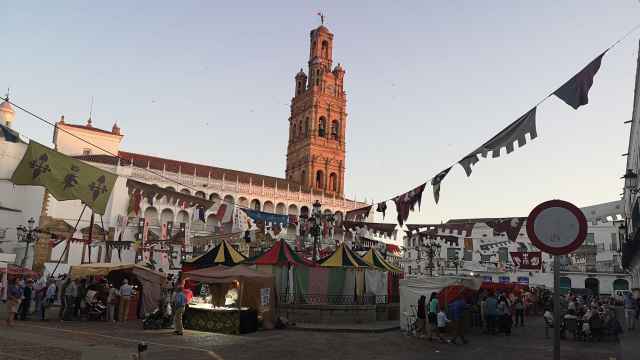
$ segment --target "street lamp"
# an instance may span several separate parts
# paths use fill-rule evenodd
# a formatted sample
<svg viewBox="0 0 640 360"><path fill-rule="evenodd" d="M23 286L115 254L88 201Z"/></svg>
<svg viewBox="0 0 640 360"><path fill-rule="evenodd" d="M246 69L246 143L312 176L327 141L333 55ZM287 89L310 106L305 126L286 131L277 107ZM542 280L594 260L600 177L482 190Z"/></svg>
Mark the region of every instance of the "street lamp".
<svg viewBox="0 0 640 360"><path fill-rule="evenodd" d="M40 230L34 227L35 221L32 216L27 222L27 227L21 225L17 227L17 235L18 241L26 243L26 247L24 256L21 262L21 267L25 268L28 255L29 248L32 242L38 241L38 233Z"/></svg>
<svg viewBox="0 0 640 360"><path fill-rule="evenodd" d="M440 257L441 245L434 239L427 238L427 242L422 244L421 249L422 250L426 251L426 255L428 260L429 276L433 276L433 270L435 267L434 259Z"/></svg>

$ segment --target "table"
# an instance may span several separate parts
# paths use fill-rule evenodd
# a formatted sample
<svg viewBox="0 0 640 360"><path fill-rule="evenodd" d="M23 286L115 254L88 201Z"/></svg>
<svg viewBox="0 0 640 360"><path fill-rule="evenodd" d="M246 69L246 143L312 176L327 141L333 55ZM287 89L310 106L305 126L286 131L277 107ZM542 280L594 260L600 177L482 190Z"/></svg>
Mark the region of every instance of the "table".
<svg viewBox="0 0 640 360"><path fill-rule="evenodd" d="M257 311L246 307L238 308L216 307L206 304L200 304L196 305L191 305L186 309L183 318L184 329L230 334L243 334L257 331L258 323Z"/></svg>

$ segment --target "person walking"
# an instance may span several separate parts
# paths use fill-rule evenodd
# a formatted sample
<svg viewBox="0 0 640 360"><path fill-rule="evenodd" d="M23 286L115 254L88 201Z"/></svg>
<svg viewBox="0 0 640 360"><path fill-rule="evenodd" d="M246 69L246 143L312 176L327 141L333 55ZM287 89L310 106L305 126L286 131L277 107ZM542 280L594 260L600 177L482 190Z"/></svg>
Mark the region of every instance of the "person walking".
<svg viewBox="0 0 640 360"><path fill-rule="evenodd" d="M31 301L32 303L34 293L33 286L33 280L28 280L25 287L24 287L21 306L20 309L21 310L20 315L20 320L24 321L28 319L31 306Z"/></svg>
<svg viewBox="0 0 640 360"><path fill-rule="evenodd" d="M454 330L454 335L450 342L455 344L458 337L462 342L463 344L467 344L468 342L465 338L464 334L465 332L464 315L467 305L463 298L457 298L451 305L451 311L452 319Z"/></svg>
<svg viewBox="0 0 640 360"><path fill-rule="evenodd" d="M524 322L525 306L522 297L517 297L515 301L515 306L514 304L515 312L515 326L517 327L518 325L522 327L524 326Z"/></svg>
<svg viewBox="0 0 640 360"><path fill-rule="evenodd" d="M437 334L440 341L444 343L445 339L443 337L444 332L445 334L447 324L451 321L447 318L445 311L444 313L444 309L439 309L439 311L437 314Z"/></svg>
<svg viewBox="0 0 640 360"><path fill-rule="evenodd" d="M46 312L49 307L52 306L55 301L57 294L57 287L55 282L53 278L48 280L48 285L46 288L44 298L42 304L40 317L42 321L46 321Z"/></svg>
<svg viewBox="0 0 640 360"><path fill-rule="evenodd" d="M174 316L175 328L175 332L173 332L177 335L183 335L183 321L182 323L183 316L187 302L187 299L183 291L183 287L177 287L176 292L174 299L175 317Z"/></svg>
<svg viewBox="0 0 640 360"><path fill-rule="evenodd" d="M6 319L7 326L12 327L15 323L15 318L17 314L19 305L21 301L21 293L19 288L17 285L15 280L10 280L7 289L7 302L6 300L7 308L7 321Z"/></svg>
<svg viewBox="0 0 640 360"><path fill-rule="evenodd" d="M419 337L424 337L426 333L426 297L422 294L418 300L417 307L416 333Z"/></svg>
<svg viewBox="0 0 640 360"><path fill-rule="evenodd" d="M65 289L64 294L65 303L63 319L65 321L70 321L73 319L75 310L75 300L78 295L78 290L76 280L72 280L70 279Z"/></svg>
<svg viewBox="0 0 640 360"><path fill-rule="evenodd" d="M433 334L437 331L437 327L438 327L437 323L438 303L437 292L431 292L430 299L428 305L428 310L427 317L429 329L429 340L432 340Z"/></svg>
<svg viewBox="0 0 640 360"><path fill-rule="evenodd" d="M511 310L511 306L507 297L502 295L498 303L497 308L498 318L499 316L500 331L503 332L507 336L511 335L512 317Z"/></svg>
<svg viewBox="0 0 640 360"><path fill-rule="evenodd" d="M627 330L630 331L635 330L636 322L636 310L637 304L630 293L626 293L624 300L624 306L626 326Z"/></svg>
<svg viewBox="0 0 640 360"><path fill-rule="evenodd" d="M486 314L487 330L489 334L495 334L496 330L497 306L497 301L493 293L494 292L490 292L486 300L486 308L485 310Z"/></svg>
<svg viewBox="0 0 640 360"><path fill-rule="evenodd" d="M118 298L119 294L118 295L118 290L111 285L113 284L109 284L109 289L107 297L107 321L111 322L115 322L116 317L115 316L115 310L119 300Z"/></svg>
<svg viewBox="0 0 640 360"><path fill-rule="evenodd" d="M132 286L128 284L128 279L125 278L119 290L120 297L119 312L118 310L119 320L122 322L126 321L129 316L129 306L131 298L133 294L133 290Z"/></svg>

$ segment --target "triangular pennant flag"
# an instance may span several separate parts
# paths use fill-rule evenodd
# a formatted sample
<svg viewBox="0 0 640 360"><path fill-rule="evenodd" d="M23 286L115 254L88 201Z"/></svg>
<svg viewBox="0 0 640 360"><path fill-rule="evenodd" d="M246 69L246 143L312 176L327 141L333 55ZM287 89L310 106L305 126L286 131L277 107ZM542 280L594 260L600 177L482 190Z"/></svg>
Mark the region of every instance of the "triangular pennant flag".
<svg viewBox="0 0 640 360"><path fill-rule="evenodd" d="M514 151L514 143L518 142L518 147L523 147L526 143L526 136L527 132L532 140L537 137L536 120L536 107L530 110L497 134L488 141L458 162L464 169L468 177L472 172L472 166L479 162L478 154L485 158L490 151L493 158L499 157L502 147L506 148L508 154Z"/></svg>
<svg viewBox="0 0 640 360"><path fill-rule="evenodd" d="M381 212L383 215L383 220L386 215L387 205L385 201L384 201L377 204L377 208L376 210L377 212Z"/></svg>
<svg viewBox="0 0 640 360"><path fill-rule="evenodd" d="M434 199L436 204L439 202L440 188L441 183L451 169L451 167L449 167L438 174L432 179L431 183L433 190Z"/></svg>
<svg viewBox="0 0 640 360"><path fill-rule="evenodd" d="M593 83L594 78L600 67L602 59L606 51L597 57L553 93L559 98L574 109L578 109L580 106L588 104L589 101L588 96L589 91Z"/></svg>

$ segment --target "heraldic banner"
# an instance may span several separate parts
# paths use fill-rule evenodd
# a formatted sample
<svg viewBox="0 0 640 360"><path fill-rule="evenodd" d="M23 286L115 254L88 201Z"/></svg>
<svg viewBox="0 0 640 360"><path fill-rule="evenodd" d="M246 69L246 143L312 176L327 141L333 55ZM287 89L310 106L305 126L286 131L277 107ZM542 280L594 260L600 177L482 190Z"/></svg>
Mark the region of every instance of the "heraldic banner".
<svg viewBox="0 0 640 360"><path fill-rule="evenodd" d="M99 214L103 216L109 198L114 186L117 176L109 172L104 171L81 161L67 156L31 140L23 158L18 165L10 181L17 185L23 185L44 186L58 201L71 200L80 200Z"/></svg>
<svg viewBox="0 0 640 360"><path fill-rule="evenodd" d="M541 252L511 252L512 261L519 269L526 270L540 270L542 263L542 257Z"/></svg>

